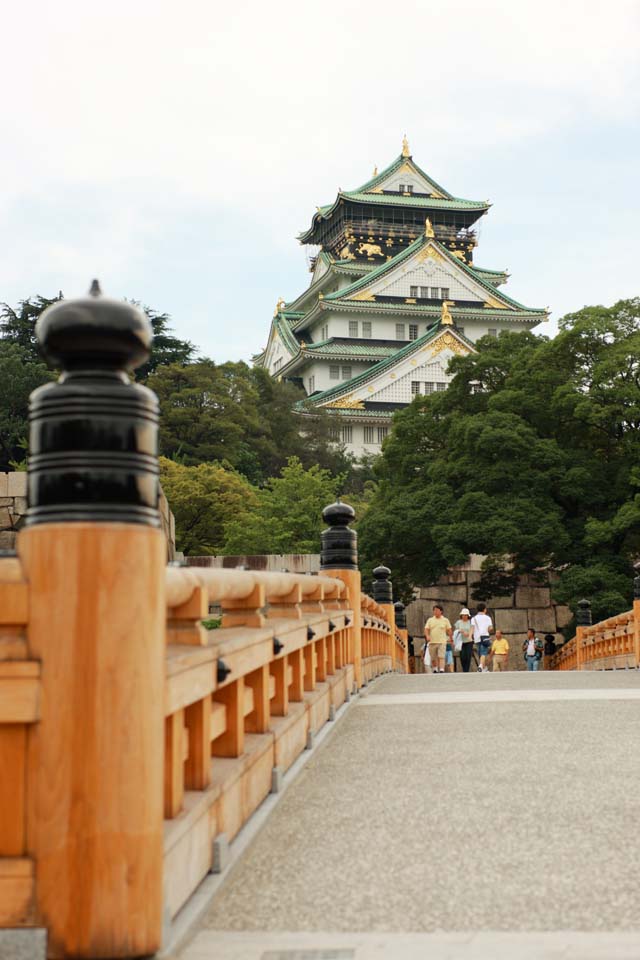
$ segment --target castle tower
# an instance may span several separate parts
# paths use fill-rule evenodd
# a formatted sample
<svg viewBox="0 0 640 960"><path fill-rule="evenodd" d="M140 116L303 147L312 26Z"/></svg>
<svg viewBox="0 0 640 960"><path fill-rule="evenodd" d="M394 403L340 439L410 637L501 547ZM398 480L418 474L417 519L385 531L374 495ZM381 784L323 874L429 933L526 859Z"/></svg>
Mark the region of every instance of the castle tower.
<svg viewBox="0 0 640 960"><path fill-rule="evenodd" d="M301 412L310 405L325 407L336 414L335 436L356 456L379 452L395 411L409 404L414 396L447 389L447 365L453 354L474 352L474 343L482 336L529 329L546 319L546 310L525 307L498 289L508 280L506 271L476 267L477 221L489 211L490 203L454 197L415 163L405 137L401 154L385 169L353 191L339 191L333 203L317 208L310 226L298 239L316 249L311 261L311 284L293 301L278 300L266 349L253 360L274 375L301 383L309 397Z"/></svg>

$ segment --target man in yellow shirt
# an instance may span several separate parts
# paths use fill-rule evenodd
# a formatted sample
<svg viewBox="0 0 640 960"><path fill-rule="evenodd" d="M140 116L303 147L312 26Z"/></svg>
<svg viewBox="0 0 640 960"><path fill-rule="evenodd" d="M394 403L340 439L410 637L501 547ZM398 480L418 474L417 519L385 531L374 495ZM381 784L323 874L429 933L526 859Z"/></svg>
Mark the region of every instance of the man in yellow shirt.
<svg viewBox="0 0 640 960"><path fill-rule="evenodd" d="M491 649L493 664L493 672L503 672L508 670L508 665L509 643L500 630L497 630L493 641Z"/></svg>
<svg viewBox="0 0 640 960"><path fill-rule="evenodd" d="M428 644L432 668L434 673L444 673L447 640L452 641L452 628L450 622L443 614L443 608L436 603L433 607L433 616L428 619L425 625L425 637Z"/></svg>

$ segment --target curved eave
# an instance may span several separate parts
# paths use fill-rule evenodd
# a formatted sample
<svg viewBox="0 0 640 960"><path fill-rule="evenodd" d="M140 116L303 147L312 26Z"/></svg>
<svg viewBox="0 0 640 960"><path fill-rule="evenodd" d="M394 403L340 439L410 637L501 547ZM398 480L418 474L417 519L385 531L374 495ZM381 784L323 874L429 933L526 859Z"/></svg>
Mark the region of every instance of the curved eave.
<svg viewBox="0 0 640 960"><path fill-rule="evenodd" d="M537 314L541 312L540 308L529 308L501 292L497 294L495 286L481 277L472 266L466 264L457 258L442 244L436 240L423 235L390 260L383 263L370 274L363 277L341 290L329 295L324 299L324 303L349 300L351 294L365 290L370 284L376 281L381 277L391 272L400 264L411 257L422 248L430 245L453 266L462 270L471 279L480 285L492 297L502 302L503 306L497 308L487 307L486 309L514 310Z"/></svg>
<svg viewBox="0 0 640 960"><path fill-rule="evenodd" d="M394 206L402 206L426 211L435 209L448 210L455 212L476 212L481 215L488 211L491 205L485 201L472 201L459 198L430 198L406 196L397 196L390 194L358 193L340 192L333 203L320 208L313 216L311 227L296 237L301 244L312 242L312 238L317 226L322 219L330 219L342 200L346 200L352 203Z"/></svg>

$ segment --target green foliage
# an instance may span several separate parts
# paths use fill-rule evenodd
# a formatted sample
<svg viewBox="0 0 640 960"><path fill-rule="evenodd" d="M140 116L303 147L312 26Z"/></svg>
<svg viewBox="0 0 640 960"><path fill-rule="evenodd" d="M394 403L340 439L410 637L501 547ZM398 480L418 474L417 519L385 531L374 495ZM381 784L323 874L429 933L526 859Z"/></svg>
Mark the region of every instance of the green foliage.
<svg viewBox="0 0 640 960"><path fill-rule="evenodd" d="M221 625L221 618L207 618L209 619L202 620L201 623L204 628L208 630L212 630L219 629Z"/></svg>
<svg viewBox="0 0 640 960"><path fill-rule="evenodd" d="M228 523L225 554L256 554L317 553L320 547L320 533L323 528L322 509L335 499L343 478L334 476L315 465L306 470L298 458L291 457L279 476L268 480L264 488L258 491L256 501L248 502L239 515Z"/></svg>
<svg viewBox="0 0 640 960"><path fill-rule="evenodd" d="M62 299L62 291L58 296L51 299L39 296L20 301L17 307L13 308L6 303L0 303L0 337L4 342L16 345L21 348L23 357L29 362L42 362L35 336L35 325L40 314L49 306Z"/></svg>
<svg viewBox="0 0 640 960"><path fill-rule="evenodd" d="M148 361L136 370L135 376L138 381L145 381L151 373L161 366L174 363L184 365L193 362L197 348L189 341L185 341L173 336L170 325L171 317L165 313L159 313L147 306L141 306L149 319L153 330L153 346L151 355ZM140 306L136 301L131 301Z"/></svg>
<svg viewBox="0 0 640 960"><path fill-rule="evenodd" d="M13 469L24 469L28 434L28 402L30 393L39 386L55 377L43 362L33 359L32 349L0 338L0 471L7 471Z"/></svg>
<svg viewBox="0 0 640 960"><path fill-rule="evenodd" d="M244 362L217 364L207 358L187 365L175 364L160 367L148 378L148 385L159 397L161 409L160 444L163 455L190 465L217 460L224 460L254 483L262 484L286 465L288 458L296 456L306 468L318 464L336 474L350 471L351 464L342 450L331 443L329 437L330 417L321 411L301 418L292 414L292 404L301 398L301 391L291 384L278 382L260 368L251 369Z"/></svg>
<svg viewBox="0 0 640 960"><path fill-rule="evenodd" d="M476 595L478 599L510 590L515 576L548 565L561 571L554 593L557 599L573 607L583 594L592 600L595 617L610 615L629 603L632 563L640 549L640 299L619 302L610 308L592 306L562 319L559 335L553 340L524 333L481 339L478 354L452 359L453 382L445 393L419 398L397 416L379 464L379 490L359 529L364 565L383 560L394 570L394 579L407 585L430 582L471 553L489 554Z"/></svg>
<svg viewBox="0 0 640 960"><path fill-rule="evenodd" d="M187 554L204 555L222 552L228 525L238 513L256 502L256 492L246 480L234 471L216 463L205 463L189 466L160 457L160 477L162 486L175 517L176 527L176 547Z"/></svg>

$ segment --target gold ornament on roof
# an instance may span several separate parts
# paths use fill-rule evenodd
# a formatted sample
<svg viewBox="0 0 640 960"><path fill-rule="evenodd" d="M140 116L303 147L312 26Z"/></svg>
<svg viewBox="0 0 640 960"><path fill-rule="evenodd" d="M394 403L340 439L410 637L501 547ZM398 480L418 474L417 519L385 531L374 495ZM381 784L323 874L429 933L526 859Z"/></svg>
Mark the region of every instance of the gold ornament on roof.
<svg viewBox="0 0 640 960"><path fill-rule="evenodd" d="M467 355L472 351L463 345L450 331L446 331L439 336L435 341L425 347L425 352L430 352L432 358L444 350L449 349L450 351L459 355Z"/></svg>
<svg viewBox="0 0 640 960"><path fill-rule="evenodd" d="M378 169L377 165L374 165L373 173L373 177L377 177L378 175Z"/></svg>
<svg viewBox="0 0 640 960"><path fill-rule="evenodd" d="M410 157L411 155L409 145L407 138L405 133L403 138L402 145L402 157Z"/></svg>
<svg viewBox="0 0 640 960"><path fill-rule="evenodd" d="M344 397L326 405L329 407L341 409L364 409L364 405L363 401L353 397L353 394L349 394Z"/></svg>
<svg viewBox="0 0 640 960"><path fill-rule="evenodd" d="M285 305L285 300L281 297L280 297L277 302L274 312L274 316L275 318Z"/></svg>
<svg viewBox="0 0 640 960"><path fill-rule="evenodd" d="M425 223L425 236L429 238L435 238L435 233L431 221L427 216Z"/></svg>
<svg viewBox="0 0 640 960"><path fill-rule="evenodd" d="M453 319L451 314L449 310L449 306L454 305L454 301L445 300L442 304L441 324L446 325L453 325Z"/></svg>

